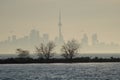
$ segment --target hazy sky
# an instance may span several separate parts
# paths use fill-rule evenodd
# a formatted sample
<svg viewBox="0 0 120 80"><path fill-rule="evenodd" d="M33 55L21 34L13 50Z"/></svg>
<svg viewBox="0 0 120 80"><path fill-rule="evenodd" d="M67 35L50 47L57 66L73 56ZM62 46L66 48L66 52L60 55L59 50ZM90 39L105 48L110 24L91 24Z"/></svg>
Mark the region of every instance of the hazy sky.
<svg viewBox="0 0 120 80"><path fill-rule="evenodd" d="M21 37L29 34L30 30L34 28L39 30L40 32L40 34L47 33L49 34L51 39L52 39L56 36L58 36L58 17L59 9L61 9L62 15L62 29L63 35L65 39L66 40L74 38L80 40L83 34L83 33L87 33L89 37L94 33L97 33L100 41L103 41L108 43L112 41L120 44L120 0L0 0L0 41L3 40L7 39L7 37L13 34L15 34L19 37Z"/></svg>

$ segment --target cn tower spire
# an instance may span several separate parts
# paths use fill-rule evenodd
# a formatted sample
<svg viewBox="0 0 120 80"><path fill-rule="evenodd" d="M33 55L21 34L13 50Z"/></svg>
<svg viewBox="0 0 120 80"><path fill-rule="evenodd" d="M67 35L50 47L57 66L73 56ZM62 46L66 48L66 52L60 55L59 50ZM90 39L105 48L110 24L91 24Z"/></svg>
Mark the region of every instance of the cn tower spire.
<svg viewBox="0 0 120 80"><path fill-rule="evenodd" d="M59 24L58 22L59 30L59 39L62 35L61 28L62 25L61 20L61 11L59 9Z"/></svg>
<svg viewBox="0 0 120 80"><path fill-rule="evenodd" d="M58 25L59 29L59 42L62 43L64 42L61 29L62 25L61 18L61 10L59 10L59 21Z"/></svg>

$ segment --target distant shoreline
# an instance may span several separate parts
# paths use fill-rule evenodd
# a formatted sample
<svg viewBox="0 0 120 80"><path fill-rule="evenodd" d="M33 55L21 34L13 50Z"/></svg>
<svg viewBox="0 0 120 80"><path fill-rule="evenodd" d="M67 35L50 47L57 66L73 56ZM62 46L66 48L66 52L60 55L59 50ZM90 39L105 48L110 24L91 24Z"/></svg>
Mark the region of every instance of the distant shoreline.
<svg viewBox="0 0 120 80"><path fill-rule="evenodd" d="M79 53L78 57L90 57L95 58L93 57L106 58L115 57L116 58L120 58L120 53ZM10 54L4 53L0 53L0 59L14 58L16 58L18 56L15 52L14 55L12 52L11 54L9 53ZM30 57L33 58L38 58L36 57L37 55L32 53L31 55L30 53ZM55 57L56 58L61 58L61 55L60 54L56 54Z"/></svg>
<svg viewBox="0 0 120 80"><path fill-rule="evenodd" d="M44 59L40 59L26 58L14 58L0 59L0 64L23 64L38 63L97 63L95 62L100 63L107 62L105 63L110 62L120 62L120 58L116 58L112 57L108 58L100 58L96 57L92 58L88 57L78 57L76 58L70 59L58 58Z"/></svg>

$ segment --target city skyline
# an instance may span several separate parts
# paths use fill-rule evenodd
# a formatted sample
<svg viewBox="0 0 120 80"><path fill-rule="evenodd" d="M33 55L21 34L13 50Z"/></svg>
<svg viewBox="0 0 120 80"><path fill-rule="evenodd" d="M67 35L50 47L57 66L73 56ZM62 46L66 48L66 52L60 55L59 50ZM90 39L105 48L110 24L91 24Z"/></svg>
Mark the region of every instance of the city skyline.
<svg viewBox="0 0 120 80"><path fill-rule="evenodd" d="M118 0L107 0L95 1L97 0L85 1L78 0L74 1L70 0L69 1L61 0L34 0L36 1L30 0L22 0L18 1L14 0L8 1L10 0L1 0L0 3L0 29L0 41L2 41L6 40L8 36L15 35L22 38L24 36L29 35L29 33L32 29L36 29L40 32L40 36L42 34L46 34L46 33L50 36L50 40L54 40L55 37L59 37L60 38L61 33L65 41L73 39L80 41L85 33L88 35L85 38L86 42L87 37L88 37L88 44L92 45L91 44L93 43L91 38L92 34L97 33L98 37L99 36L98 40L100 41L98 42L103 42L107 44L111 44L115 43L120 44L120 36L119 38L120 30L120 14L119 16L120 10L119 12L120 6L120 1ZM58 17L62 17L62 24L60 18ZM94 44L98 43L97 39L96 42ZM60 14L60 10L62 14L61 16ZM93 38L96 38L94 34ZM13 36L13 39L15 39L15 36ZM60 28L58 31L58 25L59 27ZM60 27L62 27L62 33L61 30L61 29ZM118 49L119 50L115 50L115 52L120 50ZM113 51L110 52L114 52L114 49ZM43 35L46 36L48 35ZM84 43L84 38L83 41Z"/></svg>
<svg viewBox="0 0 120 80"><path fill-rule="evenodd" d="M15 35L7 36L9 37L5 40L0 42L0 53L14 53L15 51L15 49L20 48L27 49L32 53L34 52L35 46L39 46L41 42L42 43L46 43L45 44L49 42L50 41L51 41L50 37L49 34L44 34L40 35L40 32L38 30L34 29L33 29L28 33L30 34L22 37L18 37ZM99 39L99 35L98 37L97 33L92 34L90 38L89 39L88 34L84 33L82 36L82 39L80 40L76 40L79 42L80 46L80 53L119 53L120 51L120 45L116 43L112 42L108 44L109 43L101 42ZM60 53L58 49L60 49L60 48L63 44L64 43L63 40L62 41L59 37L59 33L58 36L55 37L52 41L54 41L56 46L57 47L55 51L57 52L55 53ZM58 26L58 34L59 32L59 24ZM88 43L90 42L93 44Z"/></svg>
<svg viewBox="0 0 120 80"><path fill-rule="evenodd" d="M23 38L29 37L29 39L33 40L37 38L42 38L43 37L44 38L44 37L47 37L48 38L48 40L50 40L53 41L56 40L57 37L59 39L61 37L59 32L59 25L58 25L58 36L56 36L52 39L50 37L48 33L44 33L44 34L42 34L39 32L39 30L36 29L32 29L32 30L31 29L28 35L27 34L24 34L25 36L18 37L17 35L14 34L7 37L5 40L0 41L0 42L5 42L5 41L13 41L18 39L22 39ZM80 42L84 42L85 44L88 44L88 45L94 45L100 42L99 41L102 42L102 41L100 41L97 33L94 33L90 37L88 37L88 34L87 33L83 33L83 35L79 36L82 37L80 40L76 40ZM116 42L110 42L110 43L106 43L106 44L114 43L118 45L120 45L120 44L116 43ZM62 35L62 38L64 39L63 35ZM74 38L71 38L70 40L74 39ZM69 40L65 41L66 42L69 41ZM91 38L90 40L89 38ZM58 41L60 41L58 40ZM41 35L40 34L41 34ZM104 42L105 43L105 42Z"/></svg>

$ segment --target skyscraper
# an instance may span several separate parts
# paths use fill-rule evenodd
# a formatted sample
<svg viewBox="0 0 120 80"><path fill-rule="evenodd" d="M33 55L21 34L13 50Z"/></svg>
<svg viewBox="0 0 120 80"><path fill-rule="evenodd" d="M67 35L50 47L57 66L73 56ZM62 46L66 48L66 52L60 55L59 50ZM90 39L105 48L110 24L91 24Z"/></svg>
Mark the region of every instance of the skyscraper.
<svg viewBox="0 0 120 80"><path fill-rule="evenodd" d="M31 31L29 36L30 40L30 43L35 45L39 43L40 36L39 35L39 31L34 29L32 30Z"/></svg>
<svg viewBox="0 0 120 80"><path fill-rule="evenodd" d="M99 43L98 38L96 33L92 35L92 45L97 45Z"/></svg>
<svg viewBox="0 0 120 80"><path fill-rule="evenodd" d="M88 46L88 38L87 34L84 34L82 39L81 42L81 46L84 47Z"/></svg>

